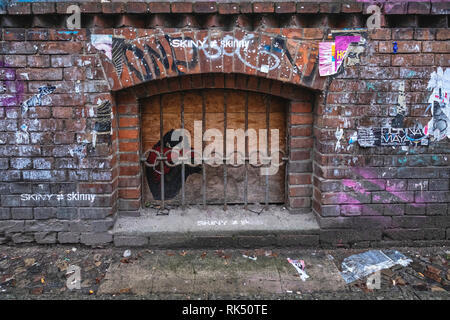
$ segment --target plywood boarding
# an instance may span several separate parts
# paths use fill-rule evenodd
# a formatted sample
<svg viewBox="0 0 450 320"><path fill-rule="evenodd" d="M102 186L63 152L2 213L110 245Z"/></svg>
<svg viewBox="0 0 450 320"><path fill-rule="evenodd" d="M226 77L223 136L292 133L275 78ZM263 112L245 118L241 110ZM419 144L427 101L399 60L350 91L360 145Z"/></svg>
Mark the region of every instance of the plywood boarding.
<svg viewBox="0 0 450 320"><path fill-rule="evenodd" d="M184 126L194 137L194 121L202 121L203 115L201 110L205 109L205 130L215 128L225 137L224 131L225 116L227 129L241 129L245 131L245 121L246 103L248 111L248 129L254 129L259 137L259 130L266 130L268 125L270 129L278 129L280 149L286 151L286 101L262 94L233 90L210 89L212 90L192 91L167 94L150 98L142 102L142 134L143 152L152 148L160 139L160 110L162 105L163 123L163 133L182 127L182 109L184 109ZM208 203L224 203L224 166L214 167L206 165L206 198ZM245 166L236 168L227 165L227 203L243 203L245 190ZM248 166L248 203L262 203L265 199L265 177L260 175L260 169ZM269 203L283 203L285 191L285 166L281 166L277 174L269 177ZM189 175L186 182L186 203L202 203L202 173ZM153 202L153 198L146 185L144 197L146 201ZM168 203L179 203L181 199L181 194L175 197ZM232 148L237 151L237 145L227 145L227 154L230 154ZM256 149L257 145L248 145L250 150ZM272 143L269 138L269 149ZM267 109L269 113L267 125ZM218 152L223 153L223 147ZM205 142L206 147L210 142Z"/></svg>

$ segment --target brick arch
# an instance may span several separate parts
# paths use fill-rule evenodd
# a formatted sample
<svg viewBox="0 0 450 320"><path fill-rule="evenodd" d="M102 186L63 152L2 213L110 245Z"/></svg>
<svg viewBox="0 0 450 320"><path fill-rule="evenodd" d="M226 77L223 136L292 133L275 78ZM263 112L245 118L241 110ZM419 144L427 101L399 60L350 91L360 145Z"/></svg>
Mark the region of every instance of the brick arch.
<svg viewBox="0 0 450 320"><path fill-rule="evenodd" d="M184 91L200 89L233 89L268 94L289 100L289 109L287 113L288 142L289 158L287 204L288 208L297 212L307 212L311 210L311 204L312 188L311 184L312 174L312 154L313 140L312 136L313 116L312 111L315 98L314 92L289 83L239 74L196 74L151 81L116 92L115 105L115 112L117 135L116 154L118 165L117 175L118 181L118 208L121 213L136 215L141 207L142 185L140 154L141 146L140 135L140 113L139 100L156 95Z"/></svg>
<svg viewBox="0 0 450 320"><path fill-rule="evenodd" d="M319 57L319 41L285 37L277 34L264 32L253 32L237 29L228 32L219 30L211 31L206 30L186 31L162 34L154 30L147 30L140 29L112 38L112 54L108 58L102 54L101 59L106 78L112 91L117 91L139 85L154 80L168 79L185 75L208 74L240 74L275 80L317 90L323 90L325 83L325 77L320 77L318 71Z"/></svg>

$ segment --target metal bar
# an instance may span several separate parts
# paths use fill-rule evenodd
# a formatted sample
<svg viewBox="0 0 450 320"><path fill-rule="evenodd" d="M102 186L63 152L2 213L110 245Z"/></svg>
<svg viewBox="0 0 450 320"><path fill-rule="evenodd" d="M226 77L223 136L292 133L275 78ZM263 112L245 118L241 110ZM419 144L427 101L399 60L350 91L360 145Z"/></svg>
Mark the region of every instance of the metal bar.
<svg viewBox="0 0 450 320"><path fill-rule="evenodd" d="M245 161L245 175L244 200L244 207L246 211L248 208L248 168L249 156L248 135L248 92L246 92L245 109L245 157L244 155Z"/></svg>
<svg viewBox="0 0 450 320"><path fill-rule="evenodd" d="M266 143L267 141L266 153L266 157L268 157L269 153L269 141L270 135L269 137L270 127L270 97L266 96L266 120L267 134L267 138ZM265 180L265 184L266 182L265 189L265 208L266 212L268 210L269 194L269 177L266 171Z"/></svg>
<svg viewBox="0 0 450 320"><path fill-rule="evenodd" d="M164 157L163 151L164 153L164 147L163 138L164 134L163 127L163 110L162 99L162 95L160 95L160 125L160 158ZM164 173L164 162L161 158L160 161L160 174L161 181L160 179L161 185L161 209L164 210L165 208L165 204L164 183L165 178Z"/></svg>
<svg viewBox="0 0 450 320"><path fill-rule="evenodd" d="M203 209L207 210L206 209L206 168L202 153L201 160L202 158L202 184L203 204ZM202 91L202 137L203 137L205 131L206 131L206 108L204 91ZM204 144L203 138L202 139L202 149L201 151L203 154Z"/></svg>
<svg viewBox="0 0 450 320"><path fill-rule="evenodd" d="M227 132L226 134L227 126L227 91L225 91L224 94L224 130L223 151L223 161L228 157L227 156L227 148L226 144ZM227 209L227 164L228 163L224 162L223 163L224 169L224 211L228 210Z"/></svg>
<svg viewBox="0 0 450 320"><path fill-rule="evenodd" d="M182 165L181 177L182 193L182 210L185 210L185 164L183 160ZM184 94L182 91L181 96L181 127L184 133L185 124L184 121ZM185 137L183 134L182 141L182 145L183 147L182 152L182 157L187 157L186 153L185 155L184 153ZM189 154L190 156L190 152L189 150Z"/></svg>

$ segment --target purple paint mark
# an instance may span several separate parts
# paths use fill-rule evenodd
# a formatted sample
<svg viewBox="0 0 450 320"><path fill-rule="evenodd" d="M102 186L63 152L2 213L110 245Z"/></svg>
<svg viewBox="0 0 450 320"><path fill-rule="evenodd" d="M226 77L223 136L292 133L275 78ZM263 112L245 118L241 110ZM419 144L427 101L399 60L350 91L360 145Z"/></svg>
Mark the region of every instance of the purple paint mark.
<svg viewBox="0 0 450 320"><path fill-rule="evenodd" d="M10 107L17 106L21 104L22 96L25 90L25 86L23 81L17 80L12 81L5 81L5 87L7 94L0 95L0 106L6 107ZM15 70L13 68L9 68L3 61L0 61L0 66L1 70L9 70L5 72L9 75L14 75L11 79L15 79Z"/></svg>

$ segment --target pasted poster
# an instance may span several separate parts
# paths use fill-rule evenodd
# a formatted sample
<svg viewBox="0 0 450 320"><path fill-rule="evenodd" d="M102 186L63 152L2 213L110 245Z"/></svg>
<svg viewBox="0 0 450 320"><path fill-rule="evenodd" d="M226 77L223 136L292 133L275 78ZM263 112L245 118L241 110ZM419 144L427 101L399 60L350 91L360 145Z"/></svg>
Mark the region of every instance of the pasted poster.
<svg viewBox="0 0 450 320"><path fill-rule="evenodd" d="M358 128L358 142L361 147L388 146L415 146L413 145L427 146L429 142L428 138L422 129L418 128L402 128L382 127L380 128Z"/></svg>
<svg viewBox="0 0 450 320"><path fill-rule="evenodd" d="M429 123L425 127L425 133L437 141L444 139L446 137L450 138L450 107L449 103L450 95L450 68L448 68L444 71L440 66L435 73L433 71L428 84L428 89L432 89L432 93L429 98L428 103L430 104L428 109L431 109L432 118Z"/></svg>
<svg viewBox="0 0 450 320"><path fill-rule="evenodd" d="M332 75L337 73L345 58L349 47L351 43L359 43L362 37L358 35L344 35L342 36L336 36L334 42L323 42L319 43L319 70L320 76L325 76Z"/></svg>

